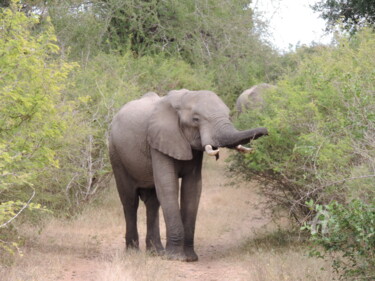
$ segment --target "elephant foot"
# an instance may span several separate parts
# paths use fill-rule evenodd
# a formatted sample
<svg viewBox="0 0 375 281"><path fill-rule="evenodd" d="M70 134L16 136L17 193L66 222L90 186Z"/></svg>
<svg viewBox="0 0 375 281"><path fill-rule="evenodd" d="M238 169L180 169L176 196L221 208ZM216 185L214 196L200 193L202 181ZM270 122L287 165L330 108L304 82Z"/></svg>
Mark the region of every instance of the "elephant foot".
<svg viewBox="0 0 375 281"><path fill-rule="evenodd" d="M185 247L184 251L187 258L187 262L193 262L198 261L198 256L195 252L193 248L189 247Z"/></svg>
<svg viewBox="0 0 375 281"><path fill-rule="evenodd" d="M187 257L183 249L183 247L167 247L165 251L165 253L163 257L168 260L177 261L188 261Z"/></svg>
<svg viewBox="0 0 375 281"><path fill-rule="evenodd" d="M151 241L147 241L146 244L146 250L153 255L162 256L166 255L165 254L165 250L161 242L160 241L156 242Z"/></svg>
<svg viewBox="0 0 375 281"><path fill-rule="evenodd" d="M186 255L184 254L179 254L173 253L173 254L165 252L165 255L162 257L164 258L171 261L181 261L185 262L188 261Z"/></svg>
<svg viewBox="0 0 375 281"><path fill-rule="evenodd" d="M129 250L139 250L139 242L137 241L132 241L130 242L126 242L126 249Z"/></svg>

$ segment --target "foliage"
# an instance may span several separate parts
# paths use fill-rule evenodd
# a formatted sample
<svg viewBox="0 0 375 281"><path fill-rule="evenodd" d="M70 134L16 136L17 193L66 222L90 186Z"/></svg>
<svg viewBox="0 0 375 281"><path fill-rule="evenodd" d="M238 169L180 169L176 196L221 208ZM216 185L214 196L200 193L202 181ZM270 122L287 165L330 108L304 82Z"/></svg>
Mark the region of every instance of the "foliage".
<svg viewBox="0 0 375 281"><path fill-rule="evenodd" d="M243 175L257 179L262 182L264 194L269 198L270 204L285 207L298 222L305 220L314 213L303 203L312 199L318 204L328 203L333 199L343 202L352 198L365 198L374 196L375 158L375 83L374 79L375 37L371 31L365 30L350 40L341 37L335 47L322 48L299 62L297 70L279 81L277 89L269 92L265 95L265 105L263 109L246 113L240 116L238 123L241 128L263 126L269 129L269 136L257 140L255 145L257 152L247 156L236 155L232 162L232 170L240 171Z"/></svg>
<svg viewBox="0 0 375 281"><path fill-rule="evenodd" d="M107 3L106 8L112 10L114 14L109 25L109 35L111 44L117 44L122 48L129 45L132 51L140 55L165 52L169 54L180 54L190 62L198 62L210 60L218 51L231 52L230 48L239 48L246 49L240 44L233 44L232 40L239 40L246 43L245 33L250 31L253 25L252 20L252 10L247 8L248 2L243 0L229 1L179 1L173 0L161 1L157 0L149 1L136 0L130 1L107 0L102 2Z"/></svg>
<svg viewBox="0 0 375 281"><path fill-rule="evenodd" d="M307 229L311 234L311 240L316 247L311 250L310 254L317 257L326 258L330 260L334 269L344 278L360 280L371 280L375 278L375 203L374 199L368 204L360 200L356 199L346 204L341 204L336 201L333 201L327 205L314 205L313 201L308 202L311 208L315 207L316 217L311 223L305 225L302 229ZM323 252L319 251L322 247Z"/></svg>
<svg viewBox="0 0 375 281"><path fill-rule="evenodd" d="M103 13L102 6L97 4L97 1L83 1L79 0L59 1L52 0L44 4L44 10L47 11L51 18L56 31L62 55L78 61L83 65L87 64L90 58L95 56L101 51L104 38L107 29L108 21L112 11L108 11L108 14Z"/></svg>
<svg viewBox="0 0 375 281"><path fill-rule="evenodd" d="M3 0L1 2L0 0L0 5L1 9L3 7L8 7L10 5L10 1L8 0Z"/></svg>
<svg viewBox="0 0 375 281"><path fill-rule="evenodd" d="M160 55L171 58L178 58L198 69L202 69L211 73L220 95L230 104L234 103L235 96L251 85L264 80L269 82L275 79L282 71L278 64L278 55L271 47L260 39L264 31L260 24L254 27L255 18L252 11L248 6L248 2L243 0L229 1L222 0L218 1L195 0L183 1L169 0L165 1L155 0L151 1L131 0L95 0L91 1L75 0L67 1L49 1L37 6L52 18L63 54L70 58L81 62L83 66L87 64L89 60L102 52L110 53L117 52L124 55L130 51L137 57Z"/></svg>
<svg viewBox="0 0 375 281"><path fill-rule="evenodd" d="M41 209L40 205L29 202L40 189L37 179L50 167L59 168L59 162L56 156L57 150L56 143L62 139L67 128L67 123L62 113L71 111L72 105L64 100L61 94L65 86L68 75L75 65L67 63L58 58L58 48L52 25L48 22L38 34L33 33L33 28L39 23L36 17L28 17L23 13L19 11L19 7L13 2L9 8L1 9L0 14L1 27L0 32L0 192L2 196L0 200L0 231L4 233L6 227L18 211L26 208ZM28 203L23 203L26 198L30 198ZM5 245L3 240L1 246Z"/></svg>
<svg viewBox="0 0 375 281"><path fill-rule="evenodd" d="M362 27L367 25L374 26L375 22L375 3L371 0L364 0L360 1L352 0L347 1L337 0L322 0L312 6L314 10L320 12L323 19L327 20L328 26L330 29L342 22L344 29L351 32L355 32Z"/></svg>

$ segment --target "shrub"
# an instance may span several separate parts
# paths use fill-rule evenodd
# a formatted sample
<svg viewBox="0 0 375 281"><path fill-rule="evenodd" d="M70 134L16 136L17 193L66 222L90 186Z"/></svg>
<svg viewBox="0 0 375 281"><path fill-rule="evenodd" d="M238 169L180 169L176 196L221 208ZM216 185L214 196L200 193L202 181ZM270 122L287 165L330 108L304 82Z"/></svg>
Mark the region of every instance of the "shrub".
<svg viewBox="0 0 375 281"><path fill-rule="evenodd" d="M316 218L310 224L305 224L304 228L310 231L312 244L316 246L310 253L312 256L316 256L330 260L334 269L337 271L342 278L346 278L360 280L373 280L375 277L375 200L367 204L361 200L355 199L347 204L341 204L336 201L324 206L317 204L314 206L312 200L309 205L317 212ZM323 249L322 253L320 249Z"/></svg>
<svg viewBox="0 0 375 281"><path fill-rule="evenodd" d="M255 141L256 153L244 156L236 154L231 163L231 170L235 170L249 178L261 181L263 193L269 198L269 204L285 207L294 218L301 223L315 214L304 204L311 199L318 204L327 204L334 199L342 203L353 198L370 198L374 196L375 158L375 77L374 73L375 57L375 36L370 30L364 30L352 39L339 38L335 46L316 48L314 52L300 61L296 70L279 81L277 89L269 92L265 95L265 105L263 109L246 112L239 119L237 123L242 128L264 126L269 129L269 136Z"/></svg>

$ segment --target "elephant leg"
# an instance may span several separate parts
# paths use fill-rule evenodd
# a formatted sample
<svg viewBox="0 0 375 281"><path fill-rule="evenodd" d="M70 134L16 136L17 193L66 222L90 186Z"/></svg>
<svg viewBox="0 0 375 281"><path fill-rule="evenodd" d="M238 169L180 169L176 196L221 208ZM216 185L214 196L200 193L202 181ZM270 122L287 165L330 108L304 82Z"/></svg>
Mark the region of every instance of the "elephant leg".
<svg viewBox="0 0 375 281"><path fill-rule="evenodd" d="M155 188L139 189L140 199L145 202L146 208L147 227L146 242L146 249L151 252L156 253L160 255L164 253L164 248L161 242L160 234L159 221L159 211L160 205L159 201L157 197Z"/></svg>
<svg viewBox="0 0 375 281"><path fill-rule="evenodd" d="M137 226L137 211L139 203L139 199L137 195L135 194L129 194L125 204L124 207L124 211L126 223L126 236L125 234L126 246L128 248L132 248L139 249L139 240Z"/></svg>
<svg viewBox="0 0 375 281"><path fill-rule="evenodd" d="M157 196L160 202L162 209L166 226L166 232L167 240L166 244L165 255L168 259L186 261L187 259L184 250L184 229L181 217L180 209L178 201L179 189L179 185L178 178L173 159L154 149L151 149L153 172L154 179Z"/></svg>
<svg viewBox="0 0 375 281"><path fill-rule="evenodd" d="M187 261L197 261L198 257L194 250L194 241L195 227L197 215L198 208L201 194L202 187L201 166L200 162L195 168L194 166L194 171L184 176L182 180L181 189L181 212L184 229L185 236L184 243L184 250L187 257Z"/></svg>
<svg viewBox="0 0 375 281"><path fill-rule="evenodd" d="M137 226L137 212L139 204L139 198L136 186L133 181L121 164L116 165L112 165L115 177L117 189L123 206L124 216L125 216L126 228L125 241L126 239L126 247L129 248L139 249L139 240Z"/></svg>

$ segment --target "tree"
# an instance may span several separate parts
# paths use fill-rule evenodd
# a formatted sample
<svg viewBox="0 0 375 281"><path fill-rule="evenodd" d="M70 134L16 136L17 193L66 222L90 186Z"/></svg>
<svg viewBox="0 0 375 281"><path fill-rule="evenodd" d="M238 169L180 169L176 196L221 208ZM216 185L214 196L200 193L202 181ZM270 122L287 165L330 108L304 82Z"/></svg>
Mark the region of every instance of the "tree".
<svg viewBox="0 0 375 281"><path fill-rule="evenodd" d="M258 82L271 82L283 71L277 66L278 54L272 47L263 41L264 25L256 25L254 21L259 21L254 16L248 0L237 0L233 1L219 0L190 0L186 1L170 0L101 0L35 1L25 0L29 8L43 12L40 17L50 16L63 54L70 59L80 61L82 66L86 66L89 60L101 52L126 54L129 50L137 57L162 54L168 57L176 57L212 75L221 95L227 103L232 104L238 95L245 89Z"/></svg>
<svg viewBox="0 0 375 281"><path fill-rule="evenodd" d="M69 111L70 105L62 101L61 94L65 86L68 74L74 66L59 59L57 55L59 50L54 33L53 26L49 23L45 24L38 34L34 34L34 28L39 22L36 16L27 17L13 0L9 8L0 9L0 20L1 24L0 33L0 191L1 195L0 204L0 234L19 213L27 207L40 208L40 205L30 203L40 185L36 179L43 174L46 168L50 166L58 167L59 163L56 159L56 141L62 137L67 127L62 112ZM1 238L0 246L7 248L7 244Z"/></svg>
<svg viewBox="0 0 375 281"><path fill-rule="evenodd" d="M162 54L172 57L179 57L195 67L202 67L212 74L220 92L219 93L227 102L232 103L238 94L245 89L258 82L271 82L278 74L279 69L276 65L278 57L276 52L268 45L261 40L263 30L259 29L260 25L255 28L253 11L249 7L249 0L226 1L222 0L213 1L199 0L190 0L186 1L168 0L164 1L156 0L149 1L139 0L102 0L95 4L101 7L102 14L101 18L107 19L108 25L107 33L103 36L103 47L109 50L118 50L123 52L129 49L138 56Z"/></svg>
<svg viewBox="0 0 375 281"><path fill-rule="evenodd" d="M344 29L349 31L354 34L360 27L368 25L374 26L375 22L375 2L372 0L323 0L314 5L313 8L316 11L320 12L323 19L327 20L328 26L327 28L330 29L339 24L343 24Z"/></svg>
<svg viewBox="0 0 375 281"><path fill-rule="evenodd" d="M9 7L10 3L10 0L0 0L0 7Z"/></svg>

